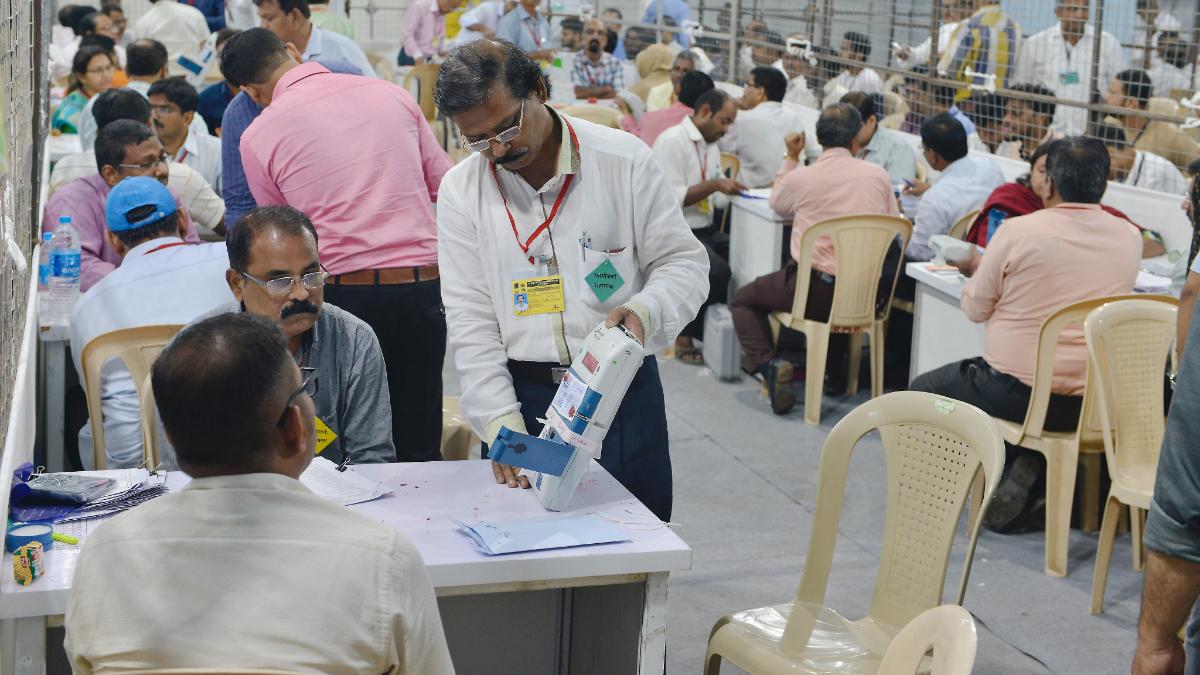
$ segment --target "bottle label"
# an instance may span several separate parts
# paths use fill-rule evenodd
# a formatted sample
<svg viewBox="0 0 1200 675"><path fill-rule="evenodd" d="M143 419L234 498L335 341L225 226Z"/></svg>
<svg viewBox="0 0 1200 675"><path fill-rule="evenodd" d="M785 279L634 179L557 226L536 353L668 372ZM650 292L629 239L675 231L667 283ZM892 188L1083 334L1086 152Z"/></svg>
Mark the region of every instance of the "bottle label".
<svg viewBox="0 0 1200 675"><path fill-rule="evenodd" d="M50 274L50 263L39 264L38 273L39 271L39 285L45 286L48 282Z"/></svg>
<svg viewBox="0 0 1200 675"><path fill-rule="evenodd" d="M55 251L51 257L51 275L57 277L79 277L81 270L80 253L76 252L65 252Z"/></svg>

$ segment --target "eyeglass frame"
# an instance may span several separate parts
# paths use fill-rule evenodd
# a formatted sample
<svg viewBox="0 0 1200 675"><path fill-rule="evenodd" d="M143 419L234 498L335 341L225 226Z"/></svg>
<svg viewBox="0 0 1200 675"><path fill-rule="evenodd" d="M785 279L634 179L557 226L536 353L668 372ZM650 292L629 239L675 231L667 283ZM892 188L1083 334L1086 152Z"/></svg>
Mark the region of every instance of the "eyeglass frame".
<svg viewBox="0 0 1200 675"><path fill-rule="evenodd" d="M494 136L484 139L478 141L468 142L463 134L459 133L459 140L461 145L465 148L473 152L482 152L490 148L493 142L503 145L509 145L519 137L521 133L523 124L523 114L526 100L522 99L519 117L516 125L500 132ZM507 140L501 137L508 135Z"/></svg>
<svg viewBox="0 0 1200 675"><path fill-rule="evenodd" d="M164 150L157 159L143 164L131 164L121 163L116 166L120 168L135 169L146 171L151 170L159 164L169 164L171 160L171 156Z"/></svg>
<svg viewBox="0 0 1200 675"><path fill-rule="evenodd" d="M300 367L301 375L301 384L288 398L284 406L277 423L277 428L282 428L286 419L287 414L293 403L301 394L306 394L311 398L315 398L320 389L319 386L319 369L315 367ZM307 391L311 386L312 392Z"/></svg>
<svg viewBox="0 0 1200 675"><path fill-rule="evenodd" d="M298 281L306 290L311 291L324 287L331 274L323 268L297 276L291 275L282 276L267 280L260 279L244 271L238 271L243 277L252 281L264 290L269 297L280 298L286 297L295 287ZM270 289L270 284L284 279L289 280L288 288L280 293L273 293ZM310 286L303 280L313 275L320 275L321 281L320 285Z"/></svg>

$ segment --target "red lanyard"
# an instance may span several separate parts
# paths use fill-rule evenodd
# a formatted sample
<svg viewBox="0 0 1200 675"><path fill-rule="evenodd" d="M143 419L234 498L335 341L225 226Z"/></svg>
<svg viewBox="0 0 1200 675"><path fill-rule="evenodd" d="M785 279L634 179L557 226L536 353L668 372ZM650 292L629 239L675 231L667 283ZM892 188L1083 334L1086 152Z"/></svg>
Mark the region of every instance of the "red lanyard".
<svg viewBox="0 0 1200 675"><path fill-rule="evenodd" d="M523 254L527 254L531 245L542 233L548 229L555 218L573 181L575 174L567 174L557 196L550 213L546 220L540 225L535 230L523 244L520 239L518 229L513 215L507 204L507 200L504 194L497 176L497 170L494 163L489 163L489 165L515 238ZM573 146L578 148L578 141L575 133L569 122L565 118L561 118L563 123L567 126ZM530 263L534 264L534 257L529 256Z"/></svg>
<svg viewBox="0 0 1200 675"><path fill-rule="evenodd" d="M700 146L694 145L700 165L701 178L702 182L707 180L706 175L706 160L705 156L701 153Z"/></svg>
<svg viewBox="0 0 1200 675"><path fill-rule="evenodd" d="M144 255L148 255L165 249L181 246L192 245L188 242L179 241L181 242L176 242L164 244L157 247L146 252Z"/></svg>
<svg viewBox="0 0 1200 675"><path fill-rule="evenodd" d="M542 40L530 25L528 22L524 22L526 28L538 49L540 49L542 45Z"/></svg>

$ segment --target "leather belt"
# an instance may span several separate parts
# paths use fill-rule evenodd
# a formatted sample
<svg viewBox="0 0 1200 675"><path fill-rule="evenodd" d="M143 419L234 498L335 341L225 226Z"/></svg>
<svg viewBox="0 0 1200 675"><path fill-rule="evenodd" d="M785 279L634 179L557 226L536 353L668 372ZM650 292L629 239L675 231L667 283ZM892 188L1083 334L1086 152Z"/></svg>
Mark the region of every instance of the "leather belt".
<svg viewBox="0 0 1200 675"><path fill-rule="evenodd" d="M510 374L516 377L542 383L559 384L570 367L556 363L540 362L529 362L513 360L509 360L507 364Z"/></svg>
<svg viewBox="0 0 1200 675"><path fill-rule="evenodd" d="M355 286L399 285L439 279L439 270L437 264L421 267L407 267L363 270L330 276L330 280L334 285Z"/></svg>

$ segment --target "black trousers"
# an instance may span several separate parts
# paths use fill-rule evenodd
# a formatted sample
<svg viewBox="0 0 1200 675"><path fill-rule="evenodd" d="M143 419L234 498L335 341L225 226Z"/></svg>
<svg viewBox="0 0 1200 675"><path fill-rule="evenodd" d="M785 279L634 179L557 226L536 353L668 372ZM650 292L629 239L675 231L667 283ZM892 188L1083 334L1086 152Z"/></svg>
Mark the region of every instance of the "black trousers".
<svg viewBox="0 0 1200 675"><path fill-rule="evenodd" d="M699 309L696 316L681 332L681 336L696 339L703 339L704 320L707 308L713 304L727 303L729 285L732 275L729 263L715 248L714 235L718 232L714 226L704 228L693 230L695 236L704 246L707 252L710 266L709 275L710 290L708 296Z"/></svg>
<svg viewBox="0 0 1200 675"><path fill-rule="evenodd" d="M391 403L393 439L399 461L420 461L441 460L440 443L442 423L442 369L445 356L447 331L444 308L441 303L439 279L406 284L369 286L347 286L328 284L323 288L325 300L351 313L371 326L379 341L385 362Z"/></svg>

